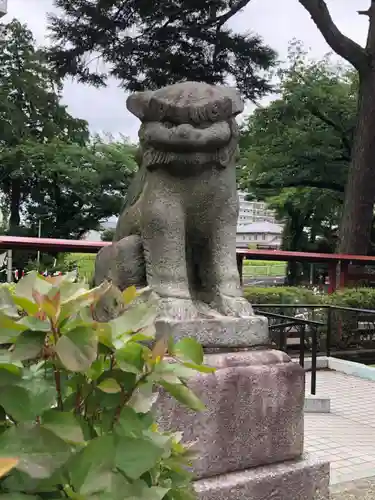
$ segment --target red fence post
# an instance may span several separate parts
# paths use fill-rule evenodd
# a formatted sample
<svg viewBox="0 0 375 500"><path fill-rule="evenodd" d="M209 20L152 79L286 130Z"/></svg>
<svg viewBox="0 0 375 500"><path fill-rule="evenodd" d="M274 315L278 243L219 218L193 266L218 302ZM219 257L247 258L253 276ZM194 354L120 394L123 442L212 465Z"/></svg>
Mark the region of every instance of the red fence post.
<svg viewBox="0 0 375 500"><path fill-rule="evenodd" d="M339 287L344 289L347 283L348 275L349 262L347 261L340 261L340 282Z"/></svg>

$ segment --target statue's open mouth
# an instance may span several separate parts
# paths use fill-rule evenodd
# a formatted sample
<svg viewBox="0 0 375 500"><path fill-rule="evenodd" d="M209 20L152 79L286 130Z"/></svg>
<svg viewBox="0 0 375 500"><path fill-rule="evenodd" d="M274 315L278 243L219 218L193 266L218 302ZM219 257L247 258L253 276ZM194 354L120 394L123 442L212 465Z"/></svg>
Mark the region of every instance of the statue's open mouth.
<svg viewBox="0 0 375 500"><path fill-rule="evenodd" d="M224 147L230 142L233 133L231 124L226 121L219 122L198 126L194 126L190 124L174 124L167 122L144 122L141 128L140 137L142 142L149 145L158 150L184 153L193 151L200 152L211 152Z"/></svg>

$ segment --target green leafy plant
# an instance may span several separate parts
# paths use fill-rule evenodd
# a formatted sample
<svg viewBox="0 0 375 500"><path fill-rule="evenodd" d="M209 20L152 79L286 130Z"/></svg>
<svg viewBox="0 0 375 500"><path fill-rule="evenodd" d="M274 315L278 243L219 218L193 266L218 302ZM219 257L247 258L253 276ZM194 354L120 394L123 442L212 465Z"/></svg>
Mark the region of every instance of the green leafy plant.
<svg viewBox="0 0 375 500"><path fill-rule="evenodd" d="M146 289L138 294L134 287L122 293L125 309L121 316L104 324L95 320L95 304L105 294L111 292L109 282L90 290L86 284L76 282L70 274L48 279L33 272L25 276L10 293L8 287L0 287L0 346L12 346L0 351L0 500L14 500L68 498L76 500L162 500L182 500L194 497L187 466L192 455L190 448L181 444L181 435L159 431L151 412L157 398L155 387L161 386L178 400L195 410L204 409L203 403L189 390L186 380L198 371L211 372L211 368L203 366L203 348L192 339L184 339L177 343L165 338L154 340L155 305Z"/></svg>
<svg viewBox="0 0 375 500"><path fill-rule="evenodd" d="M278 286L276 287L258 287L254 286L245 288L244 293L246 298L254 305L259 304L319 304L322 299L310 290L305 288L299 287Z"/></svg>

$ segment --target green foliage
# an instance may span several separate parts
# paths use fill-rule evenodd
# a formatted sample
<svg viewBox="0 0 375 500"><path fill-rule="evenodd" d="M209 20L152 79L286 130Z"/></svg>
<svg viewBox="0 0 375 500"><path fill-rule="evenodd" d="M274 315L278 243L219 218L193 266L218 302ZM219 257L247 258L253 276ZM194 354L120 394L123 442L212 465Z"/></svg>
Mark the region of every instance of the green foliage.
<svg viewBox="0 0 375 500"><path fill-rule="evenodd" d="M124 197L133 174L137 168L134 157L137 149L124 138L117 141L109 140L98 137L89 138L88 124L84 121L71 116L61 101L62 82L46 61L27 28L15 20L3 26L0 40L0 112L2 127L0 142L0 160L2 168L0 179L0 208L4 214L4 224L11 235L37 236L39 221L42 225L42 236L79 239L89 230L97 229L102 220L120 212ZM14 265L22 270L30 259L35 258L35 254L14 252Z"/></svg>
<svg viewBox="0 0 375 500"><path fill-rule="evenodd" d="M313 293L312 291L305 288L297 287L249 287L244 290L245 297L253 304L317 304L321 303L321 298Z"/></svg>
<svg viewBox="0 0 375 500"><path fill-rule="evenodd" d="M358 344L362 347L366 347L373 348L373 342L371 338L369 340L365 338L360 340L355 334L358 329L358 323L361 321L369 321L371 325L375 318L375 314L361 313L351 311L337 310L333 310L332 315L332 325L331 334L332 344L342 348ZM334 306L344 307L358 309L365 309L375 311L375 289L371 288L346 288L337 291L330 295L324 297L324 303Z"/></svg>
<svg viewBox="0 0 375 500"><path fill-rule="evenodd" d="M247 260L247 259L243 261L243 265L246 266L256 267L260 266L261 267L265 266L276 267L282 266L284 263L280 261L271 261L251 260Z"/></svg>
<svg viewBox="0 0 375 500"><path fill-rule="evenodd" d="M180 434L164 433L159 430L150 411L155 402L155 386L163 387L181 402L196 410L201 410L205 407L186 385L187 379L198 371L209 372L214 370L203 365L203 348L192 339L185 339L175 344L162 338L149 347L154 335L153 323L156 315L156 307L149 295L129 288L122 294L125 307L124 315L106 323L97 322L93 316L96 302L105 294L113 292L112 285L105 283L93 289L82 283L77 283L70 274L48 279L32 271L15 285L11 294L7 286L0 287L0 321L1 343L11 344L10 348L0 352L0 498L22 499L64 498L95 500L101 499L186 500L193 498L190 475L185 471L192 453L180 443Z"/></svg>
<svg viewBox="0 0 375 500"><path fill-rule="evenodd" d="M120 212L124 196L131 180L133 174L137 168L134 159L135 147L126 142L116 142L108 143L99 138L96 138L83 146L54 141L42 146L36 145L29 145L27 161L31 164L35 178L35 183L37 187L25 204L28 225L36 235L38 219L42 220L42 233L50 237L63 238L80 238L89 230L97 229L102 220Z"/></svg>
<svg viewBox="0 0 375 500"><path fill-rule="evenodd" d="M36 47L31 32L14 19L10 24L1 25L0 52L0 111L2 127L0 142L0 157L2 168L1 187L11 228L19 226L22 205L25 199L30 196L35 186L32 161L28 159L31 144L41 146L52 140L82 144L88 139L88 130L86 121L75 119L66 111L66 107L60 104L61 82L49 68L42 54Z"/></svg>
<svg viewBox="0 0 375 500"><path fill-rule="evenodd" d="M341 289L329 295L315 295L310 289L299 287L287 287L247 287L244 291L246 298L253 304L322 304L345 307L363 309L375 310L375 288L347 288Z"/></svg>
<svg viewBox="0 0 375 500"><path fill-rule="evenodd" d="M136 2L129 0L122 1L114 0L53 0L60 12L50 16L50 28L56 44L48 54L61 76L69 75L98 86L105 84L109 76L113 76L121 81L125 89L134 91L154 89L168 84L191 79L214 84L233 80L246 98L255 99L271 89L263 72L275 62L275 52L264 44L259 36L248 33L244 34L234 33L227 24L250 0L207 0L200 2L193 0L161 0ZM87 64L93 57L102 59L107 65L108 71L98 70L100 66Z"/></svg>
<svg viewBox="0 0 375 500"><path fill-rule="evenodd" d="M112 242L115 234L115 229L108 228L103 231L101 235L101 240L104 241L108 242Z"/></svg>
<svg viewBox="0 0 375 500"><path fill-rule="evenodd" d="M353 308L375 310L375 288L346 288L341 290L338 290L332 294L325 297L325 302L329 304L334 305Z"/></svg>
<svg viewBox="0 0 375 500"><path fill-rule="evenodd" d="M78 278L85 281L85 282L90 283L94 275L94 271L96 255L90 254L69 253L64 255L62 265L67 268L66 271L72 271L76 269L78 274Z"/></svg>
<svg viewBox="0 0 375 500"><path fill-rule="evenodd" d="M340 218L343 195L351 154L352 137L356 114L357 100L356 95L358 84L357 75L345 65L333 63L328 57L319 61L309 60L308 55L297 41L291 45L287 64L277 71L279 98L266 107L257 109L244 123L240 144L242 157L239 172L241 187L255 194L258 199L266 200L285 224L283 239L283 250L311 250L332 251L335 247L336 230Z"/></svg>

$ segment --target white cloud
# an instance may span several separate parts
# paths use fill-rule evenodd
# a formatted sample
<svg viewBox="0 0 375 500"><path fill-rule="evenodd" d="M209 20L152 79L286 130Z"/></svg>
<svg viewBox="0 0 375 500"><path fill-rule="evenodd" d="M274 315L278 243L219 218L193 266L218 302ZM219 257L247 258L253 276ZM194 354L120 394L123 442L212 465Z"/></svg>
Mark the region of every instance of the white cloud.
<svg viewBox="0 0 375 500"><path fill-rule="evenodd" d="M320 57L328 52L329 48L307 13L297 0L252 0L244 11L237 15L231 24L234 30L242 32L253 31L263 36L265 42L277 50L281 57L285 57L289 41L293 38L303 41L306 47L311 47L313 56ZM92 132L108 132L115 135L123 134L136 140L139 123L125 108L126 95L114 80L106 89L97 89L68 81L65 86L64 93L64 101L73 115L88 120ZM342 31L348 36L363 45L367 31L368 19L364 16L357 15L356 10L366 9L369 5L369 0L328 0L327 2L334 20ZM38 43L42 44L46 43L47 29L46 13L53 10L53 0L8 0L8 9L9 13L6 19L17 17L21 22L25 22L33 32Z"/></svg>

